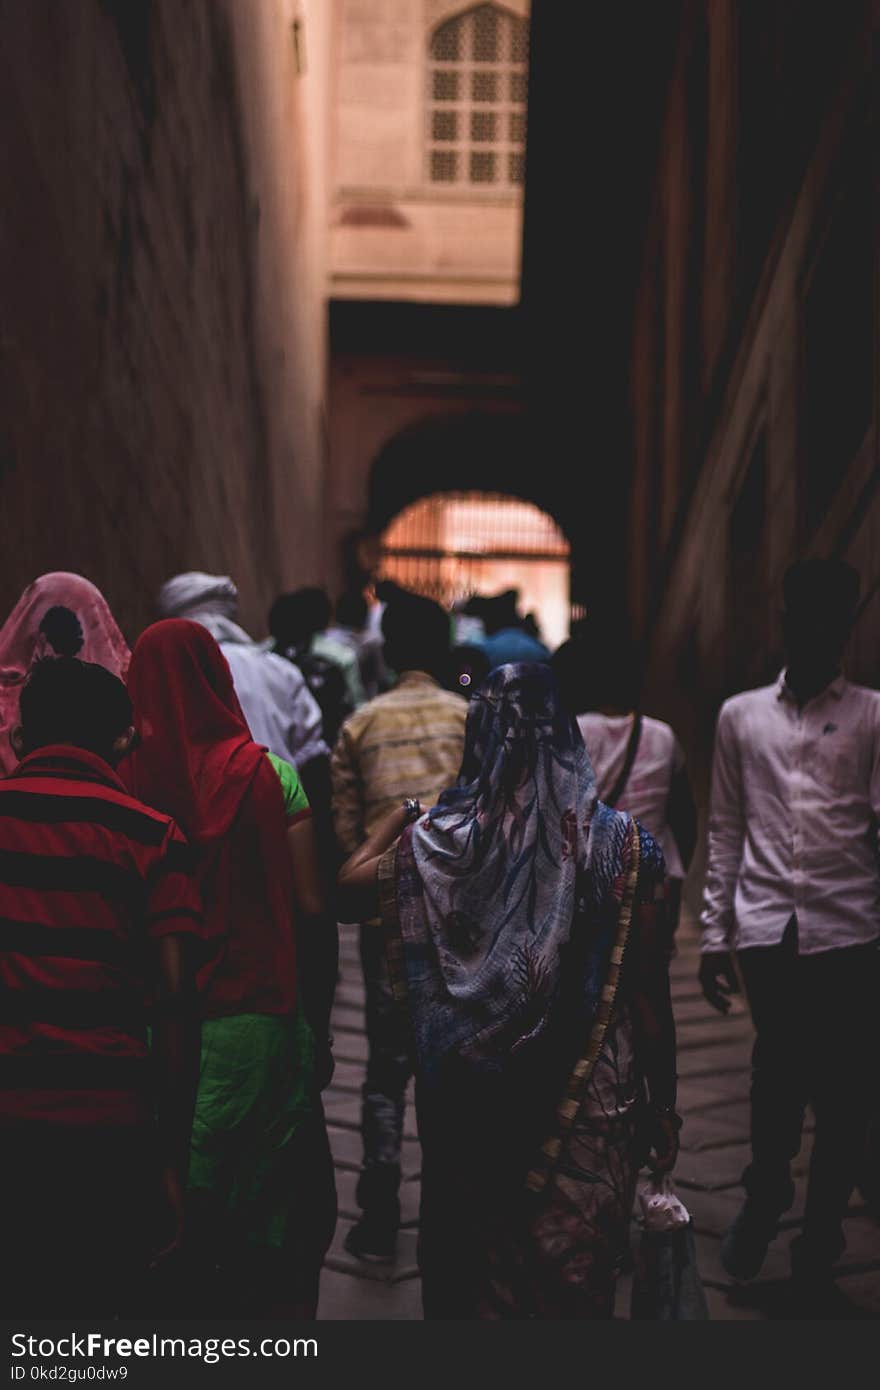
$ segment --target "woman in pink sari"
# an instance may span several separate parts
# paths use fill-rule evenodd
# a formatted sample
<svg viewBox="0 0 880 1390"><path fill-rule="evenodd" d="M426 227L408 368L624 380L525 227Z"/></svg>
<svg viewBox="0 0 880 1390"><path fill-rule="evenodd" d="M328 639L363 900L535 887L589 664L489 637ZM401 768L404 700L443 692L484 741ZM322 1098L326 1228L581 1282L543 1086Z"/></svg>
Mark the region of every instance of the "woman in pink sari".
<svg viewBox="0 0 880 1390"><path fill-rule="evenodd" d="M15 767L17 760L9 742L9 733L18 721L21 688L34 662L44 656L60 655L73 656L105 667L122 680L126 677L130 656L127 644L102 594L90 581L75 573L51 572L38 578L27 587L0 631L0 774L5 775Z"/></svg>

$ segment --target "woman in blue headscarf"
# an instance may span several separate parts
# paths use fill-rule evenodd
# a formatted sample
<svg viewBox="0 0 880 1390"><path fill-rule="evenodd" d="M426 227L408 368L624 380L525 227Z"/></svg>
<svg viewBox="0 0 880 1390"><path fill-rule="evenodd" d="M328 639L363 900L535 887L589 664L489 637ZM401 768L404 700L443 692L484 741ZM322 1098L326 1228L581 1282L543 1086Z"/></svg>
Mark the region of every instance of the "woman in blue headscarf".
<svg viewBox="0 0 880 1390"><path fill-rule="evenodd" d="M425 1315L432 1318L592 1318L612 1316L616 1278L626 1247L637 1172L646 1159L657 1173L670 1170L676 1158L675 1042L668 982L669 945L663 922L664 861L652 838L628 817L598 802L591 765L577 726L561 707L552 671L542 664L497 668L471 701L460 779L426 815L410 801L388 816L344 867L339 880L353 916L365 921L380 908L394 993L409 1019L417 1082L417 1110L423 1155L420 1249Z"/></svg>

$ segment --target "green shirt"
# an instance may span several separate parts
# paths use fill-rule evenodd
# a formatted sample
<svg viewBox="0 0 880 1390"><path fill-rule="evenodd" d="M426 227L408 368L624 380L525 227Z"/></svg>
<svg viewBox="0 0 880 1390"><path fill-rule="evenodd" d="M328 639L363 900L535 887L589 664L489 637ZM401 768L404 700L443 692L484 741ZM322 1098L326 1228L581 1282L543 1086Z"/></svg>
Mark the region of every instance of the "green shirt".
<svg viewBox="0 0 880 1390"><path fill-rule="evenodd" d="M269 751L267 756L278 776L281 784L288 824L292 824L311 814L308 800L296 769L289 763Z"/></svg>

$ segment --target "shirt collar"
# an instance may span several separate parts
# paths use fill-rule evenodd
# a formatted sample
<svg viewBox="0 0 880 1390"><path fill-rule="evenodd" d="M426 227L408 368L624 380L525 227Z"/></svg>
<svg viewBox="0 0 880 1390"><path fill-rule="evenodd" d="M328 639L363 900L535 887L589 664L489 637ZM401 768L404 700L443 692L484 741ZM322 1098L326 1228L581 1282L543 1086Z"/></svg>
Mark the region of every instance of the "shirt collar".
<svg viewBox="0 0 880 1390"><path fill-rule="evenodd" d="M46 775L50 776L55 772L75 773L85 781L99 782L120 791L126 790L120 778L103 758L87 750L67 744L56 744L40 748L24 757L9 777Z"/></svg>
<svg viewBox="0 0 880 1390"><path fill-rule="evenodd" d="M841 672L834 680L815 696L811 698L816 699L826 695L830 695L839 700L843 695L846 685L846 679ZM776 691L777 699L796 702L796 697L788 685L785 667L779 674L776 685Z"/></svg>
<svg viewBox="0 0 880 1390"><path fill-rule="evenodd" d="M439 687L439 682L427 672L416 670L409 670L400 674L396 685L400 687L405 685L424 684L435 687Z"/></svg>

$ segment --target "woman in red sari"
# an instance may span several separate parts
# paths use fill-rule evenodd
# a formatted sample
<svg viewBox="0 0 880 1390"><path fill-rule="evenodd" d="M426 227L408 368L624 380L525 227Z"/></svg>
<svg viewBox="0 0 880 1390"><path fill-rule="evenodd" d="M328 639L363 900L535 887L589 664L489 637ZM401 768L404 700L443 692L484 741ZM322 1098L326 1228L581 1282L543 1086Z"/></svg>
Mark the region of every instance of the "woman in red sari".
<svg viewBox="0 0 880 1390"><path fill-rule="evenodd" d="M195 852L207 924L220 940L220 949L200 977L203 1020L201 1070L188 1183L195 1247L207 1270L219 1271L220 1286L204 1292L202 1311L243 1315L285 1311L300 1316L315 1316L320 1267L336 1223L335 1187L319 1092L329 1078L328 1020L335 980L336 934L324 906L317 874L309 807L294 769L253 742L234 691L229 668L215 640L202 625L170 619L147 628L133 651L128 684L142 743L130 760L126 775L138 797L176 817Z"/></svg>

